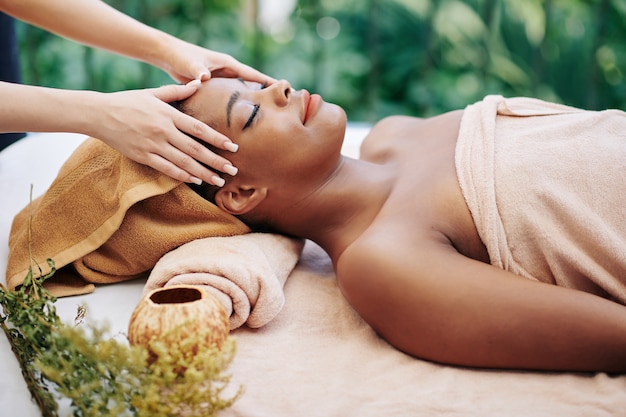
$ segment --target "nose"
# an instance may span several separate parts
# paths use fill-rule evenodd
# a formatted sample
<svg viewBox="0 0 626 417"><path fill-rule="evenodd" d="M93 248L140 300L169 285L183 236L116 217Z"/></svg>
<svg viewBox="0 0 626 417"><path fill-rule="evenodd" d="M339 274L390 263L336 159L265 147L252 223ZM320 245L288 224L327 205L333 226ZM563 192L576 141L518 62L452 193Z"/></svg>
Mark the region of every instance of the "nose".
<svg viewBox="0 0 626 417"><path fill-rule="evenodd" d="M292 89L290 83L286 80L279 80L267 88L271 90L273 99L278 106L286 106L290 101Z"/></svg>

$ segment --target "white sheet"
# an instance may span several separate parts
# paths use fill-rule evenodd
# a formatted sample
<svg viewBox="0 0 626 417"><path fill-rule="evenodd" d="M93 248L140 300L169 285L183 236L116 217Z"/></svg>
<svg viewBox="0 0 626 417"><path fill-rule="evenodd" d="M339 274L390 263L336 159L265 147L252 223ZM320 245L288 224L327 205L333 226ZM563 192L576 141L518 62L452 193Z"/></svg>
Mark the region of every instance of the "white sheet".
<svg viewBox="0 0 626 417"><path fill-rule="evenodd" d="M330 259L315 245L308 241L302 260L285 285L286 305L273 322L259 330L243 328L236 331L238 351L230 371L233 375L233 387L242 384L246 393L224 416L266 417L397 416L479 416L483 417L520 416L623 416L626 409L626 376L612 377L605 374L588 375L482 371L441 366L409 357L387 345L360 319L343 299L335 282ZM29 184L34 183L34 197L42 193L52 180L61 164L83 138L79 135L57 134L34 134L0 153L0 240L0 270L4 272L6 266L8 233L13 215L29 202ZM111 334L125 333L130 315L141 295L143 282L129 282L97 288L94 294L60 299L57 308L63 320L71 321L79 304L86 303L91 320L106 321L111 325ZM6 338L0 335L0 416L33 417L41 415L30 397ZM357 156L359 143L368 131L366 126L349 126L344 153Z"/></svg>

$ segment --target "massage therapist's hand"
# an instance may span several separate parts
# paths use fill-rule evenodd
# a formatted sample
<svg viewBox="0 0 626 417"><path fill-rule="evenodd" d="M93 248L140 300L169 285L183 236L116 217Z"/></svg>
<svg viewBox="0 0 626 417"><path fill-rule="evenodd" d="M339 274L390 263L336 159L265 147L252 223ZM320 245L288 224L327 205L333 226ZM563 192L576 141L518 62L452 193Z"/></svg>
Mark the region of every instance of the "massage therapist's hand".
<svg viewBox="0 0 626 417"><path fill-rule="evenodd" d="M213 153L200 143L191 138L187 134L191 135L222 149L236 151L238 147L227 138L196 119L182 113L167 103L187 98L197 91L200 81L195 81L187 85L169 85L155 89L135 90L110 93L100 93L96 101L87 106L87 111L94 110L93 118L88 115L87 134L100 139L126 156L138 162L149 166L169 176L184 182L205 182L222 186L224 181L219 175L219 171L234 175L237 171L228 160ZM212 171L202 166L200 161L212 168Z"/></svg>
<svg viewBox="0 0 626 417"><path fill-rule="evenodd" d="M195 79L205 81L212 77L240 78L265 84L270 85L276 80L247 65L240 62L230 55L213 51L181 40L174 37L169 37L161 43L163 52L157 55L163 56L162 61L153 63L166 72L175 80L182 83L187 83Z"/></svg>
<svg viewBox="0 0 626 417"><path fill-rule="evenodd" d="M101 139L133 160L150 166L174 178L187 182L204 181L219 185L224 184L217 172L233 174L237 171L227 162L184 134L187 133L220 148L235 150L230 141L204 124L177 111L166 103L186 98L195 92L199 86L169 86L151 90L121 92L108 95L89 92L59 91L11 86L0 83L0 97L13 97L18 103L0 100L0 131L65 131L88 134ZM212 51L190 43L139 22L99 0L0 0L0 10L24 21L69 39L151 64L165 71L178 82L200 81L219 76L234 77L270 84L275 80L241 63L229 55ZM203 168L201 162L213 169Z"/></svg>

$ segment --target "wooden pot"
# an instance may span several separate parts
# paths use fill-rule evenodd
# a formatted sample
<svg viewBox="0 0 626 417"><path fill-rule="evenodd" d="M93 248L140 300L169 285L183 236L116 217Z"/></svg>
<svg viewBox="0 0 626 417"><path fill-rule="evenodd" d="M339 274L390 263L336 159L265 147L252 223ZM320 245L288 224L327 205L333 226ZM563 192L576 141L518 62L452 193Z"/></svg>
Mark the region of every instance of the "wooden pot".
<svg viewBox="0 0 626 417"><path fill-rule="evenodd" d="M131 315L128 331L129 342L133 345L141 345L149 349L150 341L156 338L169 343L177 343L182 338L189 336L199 337L200 344L194 346L194 350L215 345L220 349L230 332L228 317L222 304L212 295L200 287L187 285L178 285L154 289L140 301Z"/></svg>

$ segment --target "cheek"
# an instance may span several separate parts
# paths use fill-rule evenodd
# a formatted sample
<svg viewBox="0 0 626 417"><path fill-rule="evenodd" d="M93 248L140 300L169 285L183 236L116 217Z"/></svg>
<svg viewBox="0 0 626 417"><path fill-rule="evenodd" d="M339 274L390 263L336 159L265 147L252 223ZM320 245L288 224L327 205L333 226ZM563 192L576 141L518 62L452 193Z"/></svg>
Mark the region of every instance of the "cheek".
<svg viewBox="0 0 626 417"><path fill-rule="evenodd" d="M290 176L294 179L309 172L325 168L327 164L331 163L341 147L345 130L345 114L339 107L337 112L334 106L325 110L315 122L305 127L298 120L294 121L289 118L282 118L266 119L253 130L247 131L238 138L232 138L239 146L239 151L226 157L232 161L242 174L268 177L276 175L283 176Z"/></svg>
<svg viewBox="0 0 626 417"><path fill-rule="evenodd" d="M243 173L247 177L261 178L269 180L270 178L279 177L290 176L293 171L293 166L300 157L297 142L293 133L289 141L284 141L278 140L278 136L264 136L258 135L257 137L247 138L239 143L240 147L238 151L231 156L231 160L239 169L239 175Z"/></svg>
<svg viewBox="0 0 626 417"><path fill-rule="evenodd" d="M264 123L264 126L260 126L253 131L244 133L239 140L240 150L253 154L254 158L273 161L286 153L291 153L294 149L298 147L299 141L298 139L301 133L298 127L280 120Z"/></svg>

